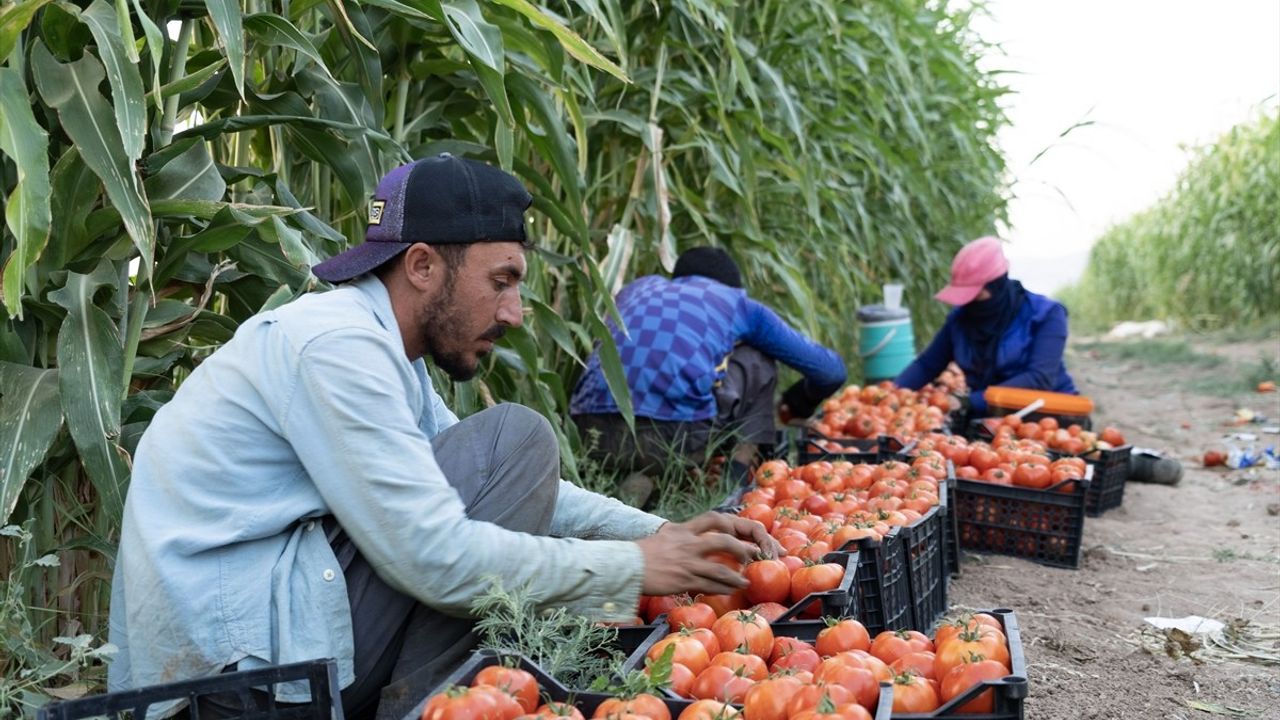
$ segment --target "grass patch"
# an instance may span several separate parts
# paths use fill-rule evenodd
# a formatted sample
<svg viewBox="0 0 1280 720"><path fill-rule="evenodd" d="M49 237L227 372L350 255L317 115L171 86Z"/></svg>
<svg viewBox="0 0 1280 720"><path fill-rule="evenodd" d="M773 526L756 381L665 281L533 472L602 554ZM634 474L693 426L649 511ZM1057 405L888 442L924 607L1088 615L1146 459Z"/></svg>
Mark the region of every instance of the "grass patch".
<svg viewBox="0 0 1280 720"><path fill-rule="evenodd" d="M1187 386L1193 392L1211 395L1232 395L1244 393L1254 393L1259 383L1280 378L1280 369L1272 358L1260 356L1258 361L1233 364L1224 371L1192 379ZM1274 395L1270 401L1274 403Z"/></svg>
<svg viewBox="0 0 1280 720"><path fill-rule="evenodd" d="M1171 364L1199 368L1214 368L1227 361L1219 356L1198 352L1185 340L1153 339L1151 340L1119 341L1105 341L1080 343L1073 346L1077 351L1094 353L1106 359L1138 362L1145 364Z"/></svg>

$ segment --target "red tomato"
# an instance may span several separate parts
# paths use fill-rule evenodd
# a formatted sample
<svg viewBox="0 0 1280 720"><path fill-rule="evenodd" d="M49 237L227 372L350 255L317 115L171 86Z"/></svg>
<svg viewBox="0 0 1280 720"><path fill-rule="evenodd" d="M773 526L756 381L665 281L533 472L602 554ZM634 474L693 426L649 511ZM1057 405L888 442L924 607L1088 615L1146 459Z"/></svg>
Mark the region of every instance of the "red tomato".
<svg viewBox="0 0 1280 720"><path fill-rule="evenodd" d="M893 687L893 713L920 713L931 712L937 709L940 704L937 692L927 679L910 673L895 676Z"/></svg>
<svg viewBox="0 0 1280 720"><path fill-rule="evenodd" d="M678 606L682 601L686 603L690 600L687 595L673 595L669 596L662 596L650 597L644 605L644 611L642 614L648 623L654 623L659 616L666 614L671 610Z"/></svg>
<svg viewBox="0 0 1280 720"><path fill-rule="evenodd" d="M751 611L758 614L771 624L776 621L787 612L788 608L782 604L776 603L761 603L750 608Z"/></svg>
<svg viewBox="0 0 1280 720"><path fill-rule="evenodd" d="M752 720L788 720L786 709L789 702L802 686L801 681L793 677L780 676L759 682L748 691L744 699L743 713Z"/></svg>
<svg viewBox="0 0 1280 720"><path fill-rule="evenodd" d="M764 487L770 487L780 482L790 479L790 469L786 462L781 460L771 460L763 463L757 468L754 474L754 479L757 486Z"/></svg>
<svg viewBox="0 0 1280 720"><path fill-rule="evenodd" d="M519 704L524 712L531 712L539 706L539 688L536 679L528 672L518 668L509 668L495 665L484 668L478 673L473 681L472 686L490 686L498 689L513 697Z"/></svg>
<svg viewBox="0 0 1280 720"><path fill-rule="evenodd" d="M768 559L754 562L747 565L743 573L750 584L745 593L749 602L756 604L769 602L784 603L788 601L791 585L791 576L786 564L779 560Z"/></svg>
<svg viewBox="0 0 1280 720"><path fill-rule="evenodd" d="M700 700L693 703L679 715L678 720L727 720L741 717L741 713L731 706L717 700Z"/></svg>
<svg viewBox="0 0 1280 720"><path fill-rule="evenodd" d="M701 602L696 602L676 607L667 613L667 622L672 630L678 630L688 628L710 628L715 621L717 616L711 606Z"/></svg>
<svg viewBox="0 0 1280 720"><path fill-rule="evenodd" d="M673 634L657 642L648 652L645 656L651 661L657 661L670 645L675 647L672 660L685 666L696 675L708 666L710 662L710 657L705 646L697 639L689 635L679 634Z"/></svg>
<svg viewBox="0 0 1280 720"><path fill-rule="evenodd" d="M826 628L820 631L815 642L815 648L820 656L827 657L849 650L869 650L871 646L869 634L865 627L859 621L852 619L837 621L828 619Z"/></svg>
<svg viewBox="0 0 1280 720"><path fill-rule="evenodd" d="M567 718L570 720L585 720L582 712L570 704L566 703L549 702L537 708L533 715L540 718Z"/></svg>
<svg viewBox="0 0 1280 720"><path fill-rule="evenodd" d="M984 660L976 662L962 664L952 668L941 682L941 702L945 703L964 694L972 687L984 681L1001 679L1009 674L1008 668L999 662L991 660ZM994 711L994 690L986 690L973 699L957 708L955 712L963 714L990 713Z"/></svg>
<svg viewBox="0 0 1280 720"><path fill-rule="evenodd" d="M844 574L844 569L841 565L834 563L824 563L807 566L799 569L791 576L791 602L797 602L810 594L834 589L839 586Z"/></svg>
<svg viewBox="0 0 1280 720"><path fill-rule="evenodd" d="M598 706L592 716L594 718L612 718L620 715L629 714L649 717L653 720L671 720L671 715L665 703L656 696L642 693L630 699L616 698L607 699Z"/></svg>
<svg viewBox="0 0 1280 720"><path fill-rule="evenodd" d="M736 704L740 704L746 693L754 683L753 680L737 672L733 669L722 665L712 665L698 675L694 682L691 692L692 697L700 699L712 699Z"/></svg>
<svg viewBox="0 0 1280 720"><path fill-rule="evenodd" d="M909 630L890 631L886 630L877 635L871 645L870 653L884 662L891 664L901 656L911 652L933 650L932 642L925 636L917 631Z"/></svg>
<svg viewBox="0 0 1280 720"><path fill-rule="evenodd" d="M803 712L817 708L824 698L836 706L843 705L855 701L852 691L838 685L830 685L814 684L801 687L792 697L787 706L788 716L793 717Z"/></svg>
<svg viewBox="0 0 1280 720"><path fill-rule="evenodd" d="M491 688L474 688L452 687L428 699L420 720L499 720L503 717L494 699Z"/></svg>
<svg viewBox="0 0 1280 720"><path fill-rule="evenodd" d="M721 649L737 649L744 646L751 653L765 658L770 654L774 638L772 630L768 622L758 615L748 611L732 612L720 617L712 627L712 631L719 641Z"/></svg>
<svg viewBox="0 0 1280 720"><path fill-rule="evenodd" d="M815 682L841 687L851 694L850 702L855 702L869 709L874 709L879 699L879 680L874 670L858 657L851 652L830 657L824 661L815 674Z"/></svg>
<svg viewBox="0 0 1280 720"><path fill-rule="evenodd" d="M769 674L765 660L757 655L732 651L723 651L711 659L711 666L723 666L735 671L739 671L748 678L754 681L764 680Z"/></svg>
<svg viewBox="0 0 1280 720"><path fill-rule="evenodd" d="M820 666L821 660L817 652L807 647L784 651L770 666L771 673L802 671L812 673Z"/></svg>
<svg viewBox="0 0 1280 720"><path fill-rule="evenodd" d="M909 671L928 679L936 679L934 665L935 653L927 651L916 651L902 655L890 665L891 670L896 674Z"/></svg>

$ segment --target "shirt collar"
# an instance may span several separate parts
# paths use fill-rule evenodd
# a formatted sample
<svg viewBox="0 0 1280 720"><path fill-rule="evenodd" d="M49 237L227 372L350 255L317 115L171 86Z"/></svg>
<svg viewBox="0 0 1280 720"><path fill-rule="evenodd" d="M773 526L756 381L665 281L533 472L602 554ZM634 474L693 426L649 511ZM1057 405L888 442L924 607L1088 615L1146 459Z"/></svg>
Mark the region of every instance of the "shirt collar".
<svg viewBox="0 0 1280 720"><path fill-rule="evenodd" d="M399 346L403 348L403 340L387 289L379 278L371 273L352 281L350 285L360 292L371 301L375 316L379 323L394 336Z"/></svg>

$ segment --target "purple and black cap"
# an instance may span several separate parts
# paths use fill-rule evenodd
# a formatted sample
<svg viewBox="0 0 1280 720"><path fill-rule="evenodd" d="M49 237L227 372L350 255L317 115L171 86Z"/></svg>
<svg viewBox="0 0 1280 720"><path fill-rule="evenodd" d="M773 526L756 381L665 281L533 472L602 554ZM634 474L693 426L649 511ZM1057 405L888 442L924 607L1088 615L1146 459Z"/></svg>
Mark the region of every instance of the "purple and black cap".
<svg viewBox="0 0 1280 720"><path fill-rule="evenodd" d="M481 162L444 153L398 167L382 178L370 202L365 242L313 267L315 276L330 283L346 281L375 269L415 243L440 244L460 244L478 242L527 242L524 213L532 203L532 196L515 177L500 169Z"/></svg>

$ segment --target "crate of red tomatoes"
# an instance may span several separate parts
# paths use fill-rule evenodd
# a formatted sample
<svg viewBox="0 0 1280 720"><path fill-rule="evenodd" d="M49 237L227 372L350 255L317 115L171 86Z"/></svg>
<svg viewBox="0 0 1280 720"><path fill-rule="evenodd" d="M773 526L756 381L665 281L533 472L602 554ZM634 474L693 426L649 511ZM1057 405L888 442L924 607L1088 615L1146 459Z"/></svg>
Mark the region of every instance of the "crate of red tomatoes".
<svg viewBox="0 0 1280 720"><path fill-rule="evenodd" d="M1038 439L1020 438L1010 432L997 430L990 442L943 435L928 436L920 442L950 460L954 469L956 487L951 510L955 515L957 537L960 548L1022 557L1047 565L1078 568L1085 517L1085 505L1091 483L1092 469L1083 459L1075 457L1052 458L1045 443Z"/></svg>
<svg viewBox="0 0 1280 720"><path fill-rule="evenodd" d="M795 717L809 710L853 718L923 718L950 719L980 715L986 720L1021 720L1028 687L1024 657L1016 620L1012 610L957 614L939 624L932 635L910 630L871 633L855 619L800 624L782 623L770 625L757 616L741 613L722 616L710 627L662 634L647 648L644 671L662 677L668 694L688 700L714 700L740 708L746 718Z"/></svg>
<svg viewBox="0 0 1280 720"><path fill-rule="evenodd" d="M793 467L782 461L763 462L754 472L755 488L744 495L739 514L762 522L789 553L799 555L833 549L856 551L859 559L856 582L858 608L854 616L874 631L928 626L945 605L947 564L946 539L949 514L944 498L948 467L939 454L907 461L895 459L874 463L855 463L845 460L820 460ZM917 611L919 597L929 596L924 609Z"/></svg>

